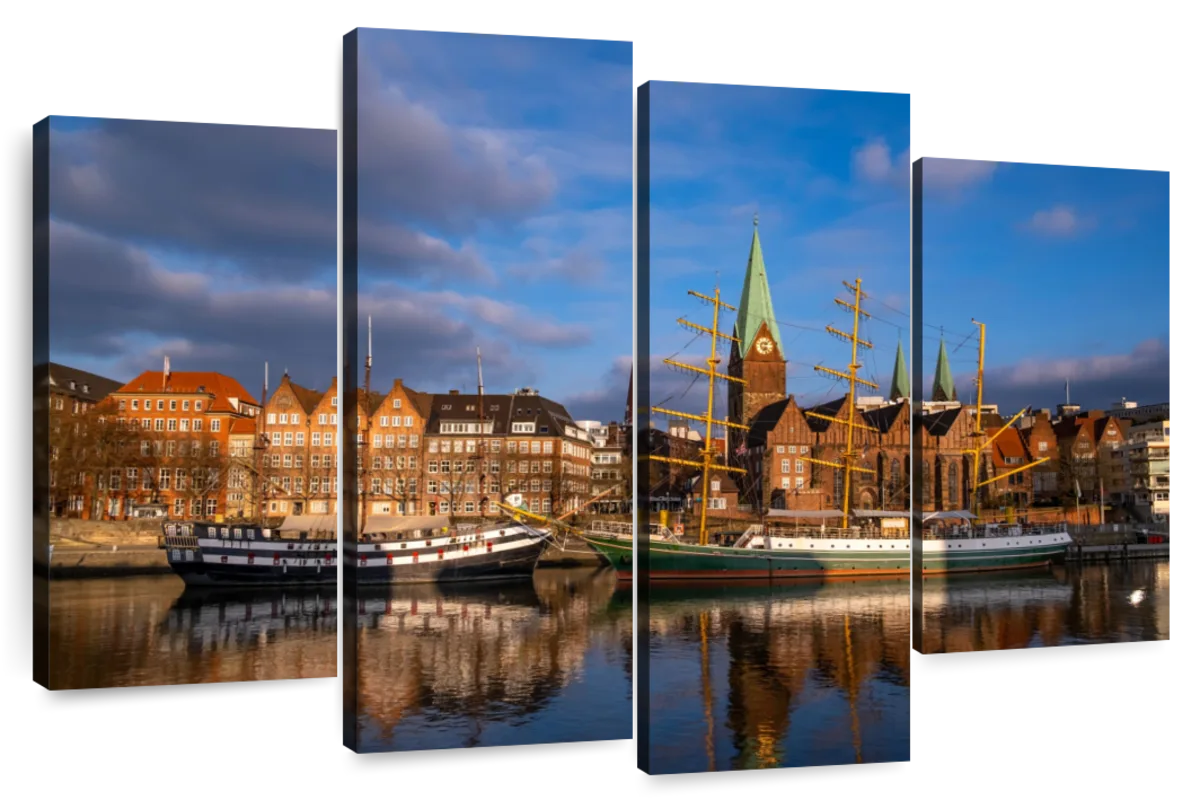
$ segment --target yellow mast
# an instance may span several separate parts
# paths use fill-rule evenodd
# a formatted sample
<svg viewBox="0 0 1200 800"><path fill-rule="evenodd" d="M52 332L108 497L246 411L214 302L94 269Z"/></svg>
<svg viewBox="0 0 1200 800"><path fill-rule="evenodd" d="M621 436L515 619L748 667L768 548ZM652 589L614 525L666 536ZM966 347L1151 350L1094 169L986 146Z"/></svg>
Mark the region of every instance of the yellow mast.
<svg viewBox="0 0 1200 800"><path fill-rule="evenodd" d="M712 445L712 426L717 425L749 431L747 426L713 418L714 385L717 379L745 384L745 380L721 373L716 368L721 361L717 354L717 338L737 343L737 338L719 332L719 317L721 307L735 312L736 309L720 300L720 290L717 286L712 298L689 289L689 294L713 305L712 328L697 325L681 318L678 323L710 337L710 355L707 361L707 370L665 358L664 363L677 368L706 376L708 380L706 414L702 417L653 406L650 411L705 423L704 447L701 453L702 462L651 455L650 460L682 466L699 467L702 472L702 499L699 543L703 546L708 545L707 515L710 484L709 476L712 469L735 473L745 473L745 470L714 462L715 451Z"/></svg>
<svg viewBox="0 0 1200 800"><path fill-rule="evenodd" d="M979 480L980 459L984 451L1008 428L1027 412L1024 408L1010 419L988 439L971 450L973 461L971 500L971 514L977 514L978 504L978 491L981 487L1033 468L1049 461L1049 457L1041 458L984 481ZM986 335L986 325L972 318L973 323L979 326L979 350L976 382L977 386L975 410L975 426L971 436L978 441L984 436L982 425L982 407L984 368L984 358Z"/></svg>
<svg viewBox="0 0 1200 800"><path fill-rule="evenodd" d="M836 304L852 312L854 316L852 333L846 333L828 325L825 329L835 336L851 343L851 358L846 373L816 365L815 370L848 381L848 421L814 412L805 412L805 416L847 426L846 445L842 455L843 460L841 464L801 456L800 460L844 471L842 507L842 528L849 528L850 500L852 495L851 476L854 471L874 475L874 471L854 465L857 455L854 445L854 429L871 430L868 426L858 425L854 420L856 409L856 387L860 384L875 389L879 388L877 384L857 377L857 371L862 366L858 362L858 347L873 348L871 342L858 338L860 317L871 317L861 307L864 294L861 287L861 278L857 278L853 286L843 280L843 285L854 293L855 300L853 305L835 297Z"/></svg>

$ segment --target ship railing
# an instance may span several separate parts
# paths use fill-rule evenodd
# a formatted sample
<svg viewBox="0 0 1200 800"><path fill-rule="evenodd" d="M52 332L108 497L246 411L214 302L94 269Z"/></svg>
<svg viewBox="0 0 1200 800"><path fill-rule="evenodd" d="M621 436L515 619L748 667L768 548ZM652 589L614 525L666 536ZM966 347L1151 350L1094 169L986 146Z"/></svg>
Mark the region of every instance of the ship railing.
<svg viewBox="0 0 1200 800"><path fill-rule="evenodd" d="M1004 524L981 526L953 526L925 529L922 536L923 540L951 540L1001 538L1020 536L1054 535L1067 533L1065 522L1035 525Z"/></svg>
<svg viewBox="0 0 1200 800"><path fill-rule="evenodd" d="M588 532L602 536L633 536L633 524L625 522L601 520L593 520L589 526Z"/></svg>
<svg viewBox="0 0 1200 800"><path fill-rule="evenodd" d="M887 529L875 527L862 527L840 528L825 526L804 526L770 525L767 530L768 535L775 537L830 539L861 539L865 538L905 540L909 538L907 531L900 529Z"/></svg>
<svg viewBox="0 0 1200 800"><path fill-rule="evenodd" d="M199 548L198 538L190 535L165 535L160 537L160 542L159 547L162 549L189 549L194 550Z"/></svg>

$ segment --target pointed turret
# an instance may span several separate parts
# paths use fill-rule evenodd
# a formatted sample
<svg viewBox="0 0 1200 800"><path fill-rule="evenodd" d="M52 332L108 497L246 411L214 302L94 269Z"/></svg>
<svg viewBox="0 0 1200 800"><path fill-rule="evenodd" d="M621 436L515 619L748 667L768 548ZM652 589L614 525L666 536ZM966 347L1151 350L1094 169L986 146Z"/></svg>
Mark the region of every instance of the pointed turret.
<svg viewBox="0 0 1200 800"><path fill-rule="evenodd" d="M750 253L747 265L735 329L735 336L740 340L740 356L745 357L761 327L765 323L779 353L780 359L784 358L781 339L775 318L757 227L758 223L756 215Z"/></svg>
<svg viewBox="0 0 1200 800"><path fill-rule="evenodd" d="M625 426L632 426L633 422L633 368L631 366L624 422Z"/></svg>
<svg viewBox="0 0 1200 800"><path fill-rule="evenodd" d="M910 385L905 361L901 343L898 342L893 375L890 392L890 400L896 401L910 396Z"/></svg>
<svg viewBox="0 0 1200 800"><path fill-rule="evenodd" d="M943 338L941 341L935 371L932 399L934 402L947 401L957 401L956 391Z"/></svg>

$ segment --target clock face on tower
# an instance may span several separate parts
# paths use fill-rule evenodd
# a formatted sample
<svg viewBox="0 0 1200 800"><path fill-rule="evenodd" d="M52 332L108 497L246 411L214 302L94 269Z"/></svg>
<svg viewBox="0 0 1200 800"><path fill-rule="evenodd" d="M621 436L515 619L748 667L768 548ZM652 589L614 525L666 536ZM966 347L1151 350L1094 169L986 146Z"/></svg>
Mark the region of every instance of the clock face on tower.
<svg viewBox="0 0 1200 800"><path fill-rule="evenodd" d="M755 346L757 352L763 355L769 354L774 350L774 345L772 341L765 337L761 337L756 341Z"/></svg>

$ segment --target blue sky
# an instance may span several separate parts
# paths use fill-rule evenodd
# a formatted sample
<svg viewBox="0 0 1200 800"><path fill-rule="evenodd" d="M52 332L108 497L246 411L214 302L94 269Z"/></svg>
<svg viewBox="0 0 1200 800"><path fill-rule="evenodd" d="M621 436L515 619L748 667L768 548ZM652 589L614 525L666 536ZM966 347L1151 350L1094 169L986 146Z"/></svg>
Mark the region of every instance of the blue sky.
<svg viewBox="0 0 1200 800"><path fill-rule="evenodd" d="M1026 405L1049 408L1065 401L1065 382L1071 380L1071 399L1087 408L1106 408L1123 396L1144 403L1168 401L1169 321L1168 172L932 159L926 159L924 292L925 384L931 384L942 326L960 395L972 392L978 343L971 317L987 323L985 399L1012 413Z"/></svg>
<svg viewBox="0 0 1200 800"><path fill-rule="evenodd" d="M897 341L908 341L909 281L909 96L896 94L653 82L650 86L650 305L651 401L692 410L703 404L703 385L681 394L690 381L659 364L689 343L694 337L674 321L681 316L698 323L711 324L711 308L686 295L690 288L710 295L718 277L725 301L738 305L757 211L760 239L788 368L788 389L804 407L844 394L846 386L815 374L814 363L844 371L850 349L823 330L828 323L844 330L850 318L835 305L834 298L851 299L841 282L862 278L873 320L866 323L865 336L876 346L864 358L864 378L877 379L884 394L890 381ZM707 347L697 340L681 354L693 360L707 357ZM728 334L737 315L724 311L720 328ZM723 369L729 351L722 345Z"/></svg>
<svg viewBox="0 0 1200 800"><path fill-rule="evenodd" d="M629 43L462 34L359 29L359 312L360 350L365 348L366 316L373 318L373 385L397 378L422 391L475 390L475 346L482 347L486 389L505 392L528 385L565 404L577 419L620 419L623 415L632 349L632 47Z"/></svg>

